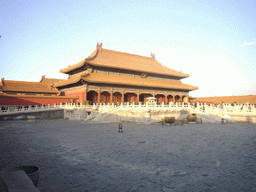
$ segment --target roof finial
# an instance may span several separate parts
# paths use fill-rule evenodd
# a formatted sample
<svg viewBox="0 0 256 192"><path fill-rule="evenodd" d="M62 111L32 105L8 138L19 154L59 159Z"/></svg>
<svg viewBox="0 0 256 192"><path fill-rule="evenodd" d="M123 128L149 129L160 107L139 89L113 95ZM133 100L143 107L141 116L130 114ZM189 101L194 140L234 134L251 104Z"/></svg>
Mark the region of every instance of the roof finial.
<svg viewBox="0 0 256 192"><path fill-rule="evenodd" d="M154 59L155 59L155 54L151 53L151 58Z"/></svg>
<svg viewBox="0 0 256 192"><path fill-rule="evenodd" d="M102 45L104 44L100 43L100 45L97 41L97 49L101 50L102 49Z"/></svg>
<svg viewBox="0 0 256 192"><path fill-rule="evenodd" d="M45 75L44 74L39 82L41 82L45 79Z"/></svg>

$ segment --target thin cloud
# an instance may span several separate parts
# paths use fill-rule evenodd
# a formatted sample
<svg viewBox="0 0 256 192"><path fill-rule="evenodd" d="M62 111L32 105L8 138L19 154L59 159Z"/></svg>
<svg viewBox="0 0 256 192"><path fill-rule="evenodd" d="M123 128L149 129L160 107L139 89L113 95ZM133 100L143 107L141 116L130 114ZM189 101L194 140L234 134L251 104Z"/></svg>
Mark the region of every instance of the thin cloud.
<svg viewBox="0 0 256 192"><path fill-rule="evenodd" d="M256 41L253 42L245 43L241 45L240 46L240 47L253 45L254 43L255 45ZM256 39L255 37L254 39Z"/></svg>

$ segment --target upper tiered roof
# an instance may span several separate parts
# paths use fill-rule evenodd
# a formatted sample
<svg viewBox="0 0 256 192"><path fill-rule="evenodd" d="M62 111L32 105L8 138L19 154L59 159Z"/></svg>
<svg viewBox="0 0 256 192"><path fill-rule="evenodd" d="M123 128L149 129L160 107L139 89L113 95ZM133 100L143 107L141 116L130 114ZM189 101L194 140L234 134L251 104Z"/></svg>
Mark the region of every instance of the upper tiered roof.
<svg viewBox="0 0 256 192"><path fill-rule="evenodd" d="M60 72L65 73L69 73L72 71L81 67L87 63L91 65L96 66L111 68L127 70L141 72L157 74L171 76L179 77L182 78L189 77L189 75L178 71L173 70L163 65L156 60L154 55L152 53L152 57L148 57L131 54L105 49L102 48L102 42L101 44L97 44L97 47L95 51L88 57L84 60L76 64L60 70Z"/></svg>

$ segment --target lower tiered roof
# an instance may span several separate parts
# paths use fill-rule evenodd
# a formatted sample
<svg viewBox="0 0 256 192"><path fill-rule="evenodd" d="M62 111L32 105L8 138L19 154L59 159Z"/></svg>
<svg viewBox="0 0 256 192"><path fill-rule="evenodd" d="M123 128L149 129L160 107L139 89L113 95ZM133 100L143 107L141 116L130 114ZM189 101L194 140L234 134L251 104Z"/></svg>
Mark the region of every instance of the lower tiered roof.
<svg viewBox="0 0 256 192"><path fill-rule="evenodd" d="M176 82L160 80L151 79L143 78L139 78L123 76L108 75L104 74L92 73L91 74L81 75L76 76L67 80L55 83L54 86L58 88L77 83L80 81L84 81L89 83L110 84L115 85L130 86L143 87L162 88L168 89L189 90L194 90L199 88L194 86L193 86L180 82Z"/></svg>

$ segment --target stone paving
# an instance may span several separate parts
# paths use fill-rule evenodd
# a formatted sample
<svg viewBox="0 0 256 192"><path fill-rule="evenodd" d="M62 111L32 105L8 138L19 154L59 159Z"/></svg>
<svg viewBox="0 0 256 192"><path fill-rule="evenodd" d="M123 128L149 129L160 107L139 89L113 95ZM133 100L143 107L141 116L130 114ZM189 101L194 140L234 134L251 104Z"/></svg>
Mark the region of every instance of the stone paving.
<svg viewBox="0 0 256 192"><path fill-rule="evenodd" d="M82 121L71 121L63 120L46 120L12 121L0 122L0 169L18 165L35 165L40 167L41 174L37 188L42 192L61 191L147 191L256 191L256 125L247 123L231 124L192 124L181 126L165 126L160 124L148 125L129 123L123 123L123 133L118 133L118 123L104 124L87 124Z"/></svg>

